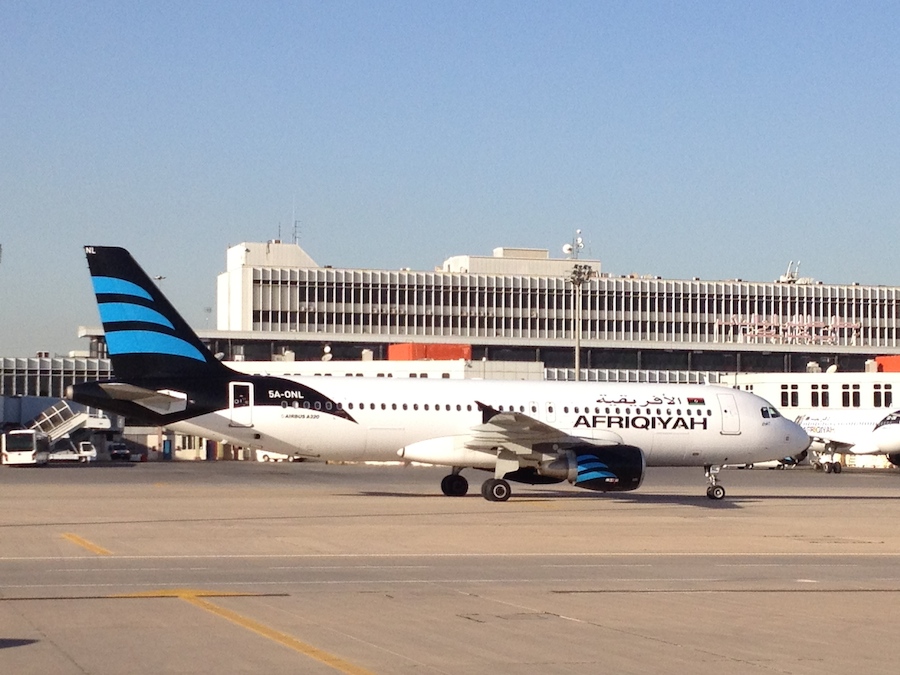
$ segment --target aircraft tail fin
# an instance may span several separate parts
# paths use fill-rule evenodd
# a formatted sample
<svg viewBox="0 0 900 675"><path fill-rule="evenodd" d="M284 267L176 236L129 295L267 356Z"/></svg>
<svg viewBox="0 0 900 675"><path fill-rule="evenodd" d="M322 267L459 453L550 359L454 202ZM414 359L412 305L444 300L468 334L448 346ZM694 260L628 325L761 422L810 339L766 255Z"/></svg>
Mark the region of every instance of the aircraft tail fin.
<svg viewBox="0 0 900 675"><path fill-rule="evenodd" d="M221 375L228 369L215 358L173 307L156 285L126 250L118 247L86 246L85 251L115 377L121 381L138 385L145 384L155 389L170 381Z"/></svg>

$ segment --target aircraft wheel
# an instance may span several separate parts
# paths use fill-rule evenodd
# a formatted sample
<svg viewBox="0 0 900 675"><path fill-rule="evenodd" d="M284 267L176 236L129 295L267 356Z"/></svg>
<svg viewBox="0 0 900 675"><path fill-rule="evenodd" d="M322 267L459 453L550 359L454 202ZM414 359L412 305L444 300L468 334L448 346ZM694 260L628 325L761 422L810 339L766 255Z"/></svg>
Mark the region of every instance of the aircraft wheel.
<svg viewBox="0 0 900 675"><path fill-rule="evenodd" d="M841 473L842 469L842 465L841 462L834 462L833 467L832 469L833 473L837 474Z"/></svg>
<svg viewBox="0 0 900 675"><path fill-rule="evenodd" d="M827 462L823 463L823 469L825 473L831 473L833 469L833 463L831 462Z"/></svg>
<svg viewBox="0 0 900 675"><path fill-rule="evenodd" d="M508 500L511 494L511 489L509 483L502 479L489 479L482 484L482 495L489 501L502 502Z"/></svg>
<svg viewBox="0 0 900 675"><path fill-rule="evenodd" d="M441 482L441 488L443 493L447 496L463 496L467 494L468 488L468 481L462 476L458 474L451 474L444 477Z"/></svg>
<svg viewBox="0 0 900 675"><path fill-rule="evenodd" d="M270 461L270 457L266 454L265 453L262 457L262 458L264 462L268 462Z"/></svg>
<svg viewBox="0 0 900 675"><path fill-rule="evenodd" d="M707 495L710 499L719 500L723 499L725 495L725 489L720 485L716 485L714 486L710 486L707 490Z"/></svg>
<svg viewBox="0 0 900 675"><path fill-rule="evenodd" d="M823 466L821 462L813 462L813 467L815 471L821 471L823 470Z"/></svg>

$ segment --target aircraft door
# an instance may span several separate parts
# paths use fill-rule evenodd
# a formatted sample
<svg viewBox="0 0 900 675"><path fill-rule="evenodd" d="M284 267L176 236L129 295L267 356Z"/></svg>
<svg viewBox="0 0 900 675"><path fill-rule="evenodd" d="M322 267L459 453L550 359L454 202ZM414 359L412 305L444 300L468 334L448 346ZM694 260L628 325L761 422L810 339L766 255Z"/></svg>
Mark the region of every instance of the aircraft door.
<svg viewBox="0 0 900 675"><path fill-rule="evenodd" d="M737 435L741 433L740 418L737 404L735 398L732 394L717 394L722 418L722 424L721 433L724 435Z"/></svg>
<svg viewBox="0 0 900 675"><path fill-rule="evenodd" d="M230 426L235 427L253 427L253 411L254 399L253 384L245 382L229 382L229 402Z"/></svg>

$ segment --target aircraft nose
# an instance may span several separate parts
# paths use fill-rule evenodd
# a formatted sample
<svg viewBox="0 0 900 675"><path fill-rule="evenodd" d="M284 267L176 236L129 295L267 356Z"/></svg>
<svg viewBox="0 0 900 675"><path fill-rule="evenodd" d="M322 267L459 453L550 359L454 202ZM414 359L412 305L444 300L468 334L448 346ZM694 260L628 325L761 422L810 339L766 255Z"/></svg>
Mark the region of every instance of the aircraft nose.
<svg viewBox="0 0 900 675"><path fill-rule="evenodd" d="M796 454L808 449L812 440L806 431L799 425L789 420L784 420L788 423L785 438L785 443L790 449L792 454Z"/></svg>

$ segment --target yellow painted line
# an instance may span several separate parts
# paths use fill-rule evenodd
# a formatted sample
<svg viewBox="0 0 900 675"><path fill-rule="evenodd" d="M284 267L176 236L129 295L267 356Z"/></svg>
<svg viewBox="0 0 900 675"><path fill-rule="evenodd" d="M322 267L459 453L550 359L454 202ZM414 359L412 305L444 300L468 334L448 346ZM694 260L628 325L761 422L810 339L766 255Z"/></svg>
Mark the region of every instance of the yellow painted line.
<svg viewBox="0 0 900 675"><path fill-rule="evenodd" d="M73 533L63 533L62 537L73 543L86 549L97 555L112 555L112 552L88 541Z"/></svg>
<svg viewBox="0 0 900 675"><path fill-rule="evenodd" d="M132 594L116 595L117 598L178 598L291 649L347 675L373 675L372 671L364 669L325 651L235 612L217 605L204 598L215 597L252 597L258 595L253 593L203 591L186 589L168 589Z"/></svg>

